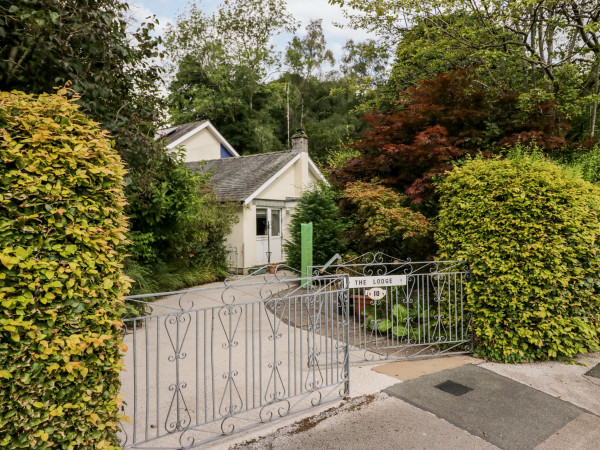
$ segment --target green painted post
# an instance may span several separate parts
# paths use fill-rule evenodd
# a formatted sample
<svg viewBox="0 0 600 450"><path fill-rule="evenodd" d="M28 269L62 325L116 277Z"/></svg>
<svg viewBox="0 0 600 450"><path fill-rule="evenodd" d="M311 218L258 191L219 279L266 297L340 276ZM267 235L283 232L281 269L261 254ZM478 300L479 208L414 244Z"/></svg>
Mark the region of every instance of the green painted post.
<svg viewBox="0 0 600 450"><path fill-rule="evenodd" d="M309 276L308 271L308 266L312 266L313 262L313 226L312 222L307 224L301 224L301 275L303 278ZM306 280L302 280L300 285L304 286L307 282Z"/></svg>

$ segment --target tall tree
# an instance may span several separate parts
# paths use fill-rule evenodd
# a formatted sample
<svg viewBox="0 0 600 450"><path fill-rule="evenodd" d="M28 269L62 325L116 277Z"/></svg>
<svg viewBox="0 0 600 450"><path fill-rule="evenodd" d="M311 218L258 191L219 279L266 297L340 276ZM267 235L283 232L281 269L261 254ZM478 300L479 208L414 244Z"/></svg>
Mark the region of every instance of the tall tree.
<svg viewBox="0 0 600 450"><path fill-rule="evenodd" d="M378 44L373 38L362 42L356 42L350 38L343 47L343 54L341 60L340 70L349 86L359 98L359 103L353 112L357 115L364 115L376 109L380 110L385 109L385 104L394 98L395 91L389 92L386 88L388 84L389 73L389 50L386 46Z"/></svg>
<svg viewBox="0 0 600 450"><path fill-rule="evenodd" d="M206 191L207 179L199 179L187 171L179 158L167 152L161 142L154 139L164 105L159 92L161 70L153 61L161 56L159 50L161 39L153 36L153 29L157 23L154 18L140 25L136 31L128 31L128 2L117 0L28 0L9 4L0 2L0 90L20 90L30 93L52 92L55 87L69 83L80 96L79 102L86 114L110 131L117 149L127 165L125 192L128 200L126 210L130 224L129 238L133 243L130 249L134 259L153 270L158 261L175 265L184 254L187 265L191 254L197 255L207 247L205 237L207 232L215 246L206 261L215 265L224 263L222 231L227 229L229 217L208 201L199 205L198 192L206 199L212 198ZM214 214L220 217L221 231L213 232L211 220ZM149 253L157 256L151 261L144 260Z"/></svg>
<svg viewBox="0 0 600 450"><path fill-rule="evenodd" d="M209 15L192 2L177 19L175 25L168 29L166 37L166 49L172 60L173 67L177 74L170 86L170 109L174 123L183 123L195 120L209 119L222 129L232 131L227 137L241 152L253 152L277 149L280 145L274 135L274 124L260 112L262 108L276 107L263 100L273 92L265 87L268 79L280 66L272 40L274 36L286 31L294 31L296 24L286 9L285 0L225 0L213 14ZM249 137L255 130L250 124L258 122L262 124L261 131Z"/></svg>
<svg viewBox="0 0 600 450"><path fill-rule="evenodd" d="M425 203L433 197L432 179L451 169L452 162L481 151L492 151L497 148L519 142L535 142L549 152L564 146L564 134L568 128L552 102L541 99L533 110L523 110L515 92L505 92L486 88L479 83L476 74L468 69L441 74L432 79L422 80L417 88L410 88L401 95L404 99L395 111L366 116L369 126L352 146L362 154L352 159L342 168L334 172L336 182L341 185L351 181L379 178L384 185L405 193L416 204Z"/></svg>
<svg viewBox="0 0 600 450"><path fill-rule="evenodd" d="M472 63L483 64L493 76L493 70L508 60L517 62L521 65L522 91L542 90L551 94L560 103L571 101L570 105L562 105L566 112L585 122L585 130L581 129L580 134L595 135L597 116L597 92L600 74L600 3L594 0L559 1L553 0L538 0L533 2L524 0L486 0L479 2L467 0L455 0L440 2L436 0L417 1L409 0L331 0L337 4L349 7L359 13L349 13L354 26L366 28L397 43L404 37L403 32L418 23L445 38L452 48L467 52Z"/></svg>
<svg viewBox="0 0 600 450"><path fill-rule="evenodd" d="M33 0L26 2L0 3L0 90L20 90L30 93L52 92L55 87L70 82L72 88L82 96L79 101L86 113L99 122L116 138L116 147L132 169L143 164L149 151L153 148L157 115L162 107L158 87L161 69L151 61L158 56L159 39L152 36L156 20L144 23L131 35L127 34L126 15L129 7L127 3L116 0Z"/></svg>
<svg viewBox="0 0 600 450"><path fill-rule="evenodd" d="M341 59L341 72L346 76L359 80L361 85L366 89L375 87L384 81L387 70L387 64L389 56L388 48L378 45L374 39L369 39L362 42L356 42L350 38L343 47L344 53Z"/></svg>
<svg viewBox="0 0 600 450"><path fill-rule="evenodd" d="M285 60L291 72L299 75L306 79L310 79L314 76L320 78L322 73L323 64L328 63L332 66L336 63L332 51L328 49L322 26L322 19L312 19L306 27L306 33L303 38L295 36L288 45L286 53Z"/></svg>
<svg viewBox="0 0 600 450"><path fill-rule="evenodd" d="M290 73L297 75L295 86L299 93L300 103L300 107L299 124L300 128L304 128L305 108L305 96L308 85L312 83L318 82L322 75L322 66L326 62L333 66L335 61L332 51L327 48L326 40L322 28L322 19L311 20L306 27L306 35L302 38L294 37L287 47L285 60L289 68Z"/></svg>

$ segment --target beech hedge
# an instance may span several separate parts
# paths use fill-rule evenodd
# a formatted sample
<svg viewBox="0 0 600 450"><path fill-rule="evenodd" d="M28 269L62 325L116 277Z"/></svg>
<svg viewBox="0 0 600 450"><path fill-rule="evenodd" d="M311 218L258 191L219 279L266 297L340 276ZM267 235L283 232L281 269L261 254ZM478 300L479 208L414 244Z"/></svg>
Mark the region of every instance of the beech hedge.
<svg viewBox="0 0 600 450"><path fill-rule="evenodd" d="M0 154L3 163L0 170L0 364L0 448L118 448L118 435L121 353L124 349L120 333L124 294L130 285L120 270L126 242L126 218L123 213L125 202L122 188L124 168L106 133L79 111L74 98L68 100L66 88L55 94L36 97L17 92L0 92Z"/></svg>
<svg viewBox="0 0 600 450"><path fill-rule="evenodd" d="M474 159L455 169L438 185L441 206L436 236L441 258L463 259L471 263L472 277L467 288L467 304L473 316L472 323L477 355L488 359L511 363L571 356L599 349L600 323L600 254L599 249L600 227L600 188L575 177L541 156L520 153L504 160Z"/></svg>

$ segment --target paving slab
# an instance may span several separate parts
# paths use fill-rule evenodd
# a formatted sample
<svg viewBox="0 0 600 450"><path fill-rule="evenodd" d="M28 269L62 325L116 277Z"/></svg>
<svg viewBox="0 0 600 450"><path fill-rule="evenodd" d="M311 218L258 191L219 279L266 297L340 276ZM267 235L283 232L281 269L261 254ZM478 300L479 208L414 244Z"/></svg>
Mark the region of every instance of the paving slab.
<svg viewBox="0 0 600 450"><path fill-rule="evenodd" d="M599 363L587 372L584 374L587 376L595 377L600 379L600 363Z"/></svg>
<svg viewBox="0 0 600 450"><path fill-rule="evenodd" d="M600 416L600 379L587 375L592 368L600 363L600 352L576 356L574 364L563 361L541 361L533 363L514 364L484 363L478 367L487 369L558 398L574 404L595 414Z"/></svg>
<svg viewBox="0 0 600 450"><path fill-rule="evenodd" d="M398 384L386 389L385 392L432 413L441 418L503 449L533 449L584 412L576 406L475 365L465 365L460 367L426 375L414 380ZM445 391L437 387L447 382L454 383L470 389L466 392L460 389L449 389Z"/></svg>
<svg viewBox="0 0 600 450"><path fill-rule="evenodd" d="M393 377L402 381L407 381L415 379L425 375L438 372L444 370L459 367L468 364L480 364L483 360L461 355L459 356L451 356L432 359L409 360L403 361L397 361L375 367L373 370L378 373Z"/></svg>
<svg viewBox="0 0 600 450"><path fill-rule="evenodd" d="M598 450L600 447L600 417L588 413L584 413L559 430L541 444L536 447L536 450Z"/></svg>
<svg viewBox="0 0 600 450"><path fill-rule="evenodd" d="M349 403L334 411L328 411L281 429L266 437L238 445L234 449L276 449L280 450L317 449L330 449L337 450L382 448L431 449L483 450L497 449L497 447L443 420L428 412L385 394L381 393L375 396L363 397Z"/></svg>

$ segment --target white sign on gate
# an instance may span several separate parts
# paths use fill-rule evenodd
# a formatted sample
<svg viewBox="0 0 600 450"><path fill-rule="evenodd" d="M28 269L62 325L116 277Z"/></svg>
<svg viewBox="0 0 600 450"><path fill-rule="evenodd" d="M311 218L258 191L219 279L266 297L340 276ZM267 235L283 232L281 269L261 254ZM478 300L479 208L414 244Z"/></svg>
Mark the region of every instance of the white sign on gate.
<svg viewBox="0 0 600 450"><path fill-rule="evenodd" d="M386 292L384 289L378 288L372 288L366 291L365 292L365 293L369 299L374 300L380 300L384 297L386 296Z"/></svg>
<svg viewBox="0 0 600 450"><path fill-rule="evenodd" d="M349 277L349 288L361 288L389 286L393 286L406 285L406 275L386 275L382 276L376 276L354 277Z"/></svg>

